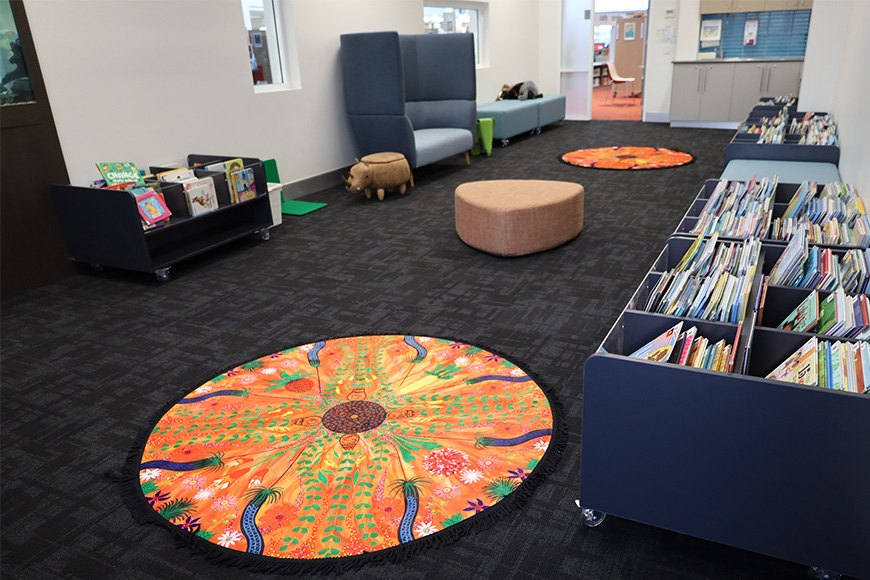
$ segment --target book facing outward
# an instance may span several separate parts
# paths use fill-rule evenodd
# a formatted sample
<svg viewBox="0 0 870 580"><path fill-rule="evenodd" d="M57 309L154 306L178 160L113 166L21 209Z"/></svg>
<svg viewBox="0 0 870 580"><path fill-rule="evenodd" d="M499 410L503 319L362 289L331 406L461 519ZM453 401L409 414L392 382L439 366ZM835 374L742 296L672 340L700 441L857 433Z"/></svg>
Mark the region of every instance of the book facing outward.
<svg viewBox="0 0 870 580"><path fill-rule="evenodd" d="M681 321L674 326L630 355L631 358L636 358L645 360L658 361L662 362L668 359L679 337L683 322Z"/></svg>
<svg viewBox="0 0 870 580"><path fill-rule="evenodd" d="M789 330L797 332L812 332L819 318L819 305L818 292L814 289L780 324L777 328L785 330Z"/></svg>
<svg viewBox="0 0 870 580"><path fill-rule="evenodd" d="M818 356L817 352L818 338L814 336L770 373L766 378L812 386L818 385Z"/></svg>
<svg viewBox="0 0 870 580"><path fill-rule="evenodd" d="M706 338L698 334L698 328L693 326L682 332L683 321L681 321L630 355L631 358L674 364L724 372L730 372L730 364L733 348L723 339L713 344Z"/></svg>
<svg viewBox="0 0 870 580"><path fill-rule="evenodd" d="M106 183L107 187L118 186L127 184L144 185L145 181L135 164L131 162L102 162L96 164L98 169Z"/></svg>

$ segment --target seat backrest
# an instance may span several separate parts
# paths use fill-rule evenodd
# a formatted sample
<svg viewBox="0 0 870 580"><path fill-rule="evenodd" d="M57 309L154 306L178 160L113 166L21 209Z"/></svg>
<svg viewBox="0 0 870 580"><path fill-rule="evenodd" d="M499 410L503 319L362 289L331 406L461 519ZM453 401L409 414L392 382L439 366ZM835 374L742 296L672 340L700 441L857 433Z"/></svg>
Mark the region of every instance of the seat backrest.
<svg viewBox="0 0 870 580"><path fill-rule="evenodd" d="M393 31L345 34L340 36L340 55L347 112L351 115L403 115L405 111L404 83L401 51L398 32Z"/></svg>
<svg viewBox="0 0 870 580"><path fill-rule="evenodd" d="M401 35L402 63L404 75L405 109L414 129L441 128L466 128L474 135L476 120L476 75L473 36L469 34L422 35Z"/></svg>
<svg viewBox="0 0 870 580"><path fill-rule="evenodd" d="M625 82L629 79L624 78L619 75L613 62L607 60L606 64L609 72L610 79L614 82Z"/></svg>

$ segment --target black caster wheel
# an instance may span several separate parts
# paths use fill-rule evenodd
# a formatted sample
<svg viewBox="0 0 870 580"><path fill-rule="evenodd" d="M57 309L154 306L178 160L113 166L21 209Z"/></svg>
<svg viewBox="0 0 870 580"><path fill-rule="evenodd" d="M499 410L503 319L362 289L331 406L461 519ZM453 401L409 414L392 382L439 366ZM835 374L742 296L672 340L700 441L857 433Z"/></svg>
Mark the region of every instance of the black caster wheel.
<svg viewBox="0 0 870 580"><path fill-rule="evenodd" d="M259 231L260 238L264 241L268 241L269 240L271 236L269 228L264 228Z"/></svg>
<svg viewBox="0 0 870 580"><path fill-rule="evenodd" d="M159 282L167 282L171 279L171 275L169 269L170 268L162 268L155 271L155 274Z"/></svg>
<svg viewBox="0 0 870 580"><path fill-rule="evenodd" d="M93 271L97 272L101 272L105 269L104 268L101 264L91 263L90 266Z"/></svg>
<svg viewBox="0 0 870 580"><path fill-rule="evenodd" d="M839 580L842 576L842 574L829 570L826 570L815 566L811 566L808 570L809 577L815 580Z"/></svg>
<svg viewBox="0 0 870 580"><path fill-rule="evenodd" d="M501 142L501 146L503 147L507 147L509 143L509 140L507 139L502 139Z"/></svg>
<svg viewBox="0 0 870 580"><path fill-rule="evenodd" d="M583 523L588 527L596 527L602 523L605 519L607 514L600 511L582 507L579 502L579 500L575 500L575 504L581 511L581 518Z"/></svg>

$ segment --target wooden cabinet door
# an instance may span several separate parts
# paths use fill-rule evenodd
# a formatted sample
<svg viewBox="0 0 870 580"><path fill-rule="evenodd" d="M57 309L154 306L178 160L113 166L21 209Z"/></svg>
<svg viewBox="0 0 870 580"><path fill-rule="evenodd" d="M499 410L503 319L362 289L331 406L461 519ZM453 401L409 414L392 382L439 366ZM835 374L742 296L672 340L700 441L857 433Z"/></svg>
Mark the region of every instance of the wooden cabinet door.
<svg viewBox="0 0 870 580"><path fill-rule="evenodd" d="M774 11L795 10L799 8L800 0L765 0L764 7L764 11Z"/></svg>
<svg viewBox="0 0 870 580"><path fill-rule="evenodd" d="M731 97L734 70L734 63L703 64L704 69L701 82L701 99L699 113L699 120L708 121L729 121Z"/></svg>
<svg viewBox="0 0 870 580"><path fill-rule="evenodd" d="M671 101L669 117L671 121L698 121L701 95L701 79L704 71L701 64L674 64L672 79Z"/></svg>
<svg viewBox="0 0 870 580"><path fill-rule="evenodd" d="M790 61L786 62L773 62L767 63L767 69L764 81L764 87L763 96L767 97L786 96L793 96L797 98L800 86L801 66L801 61Z"/></svg>
<svg viewBox="0 0 870 580"><path fill-rule="evenodd" d="M700 5L700 14L709 14L728 13L732 12L732 8L733 0L701 0Z"/></svg>
<svg viewBox="0 0 870 580"><path fill-rule="evenodd" d="M729 120L737 122L745 120L751 110L757 103L761 96L764 88L763 83L766 78L765 72L767 63L761 62L746 62L744 63L735 63L731 99Z"/></svg>
<svg viewBox="0 0 870 580"><path fill-rule="evenodd" d="M765 10L765 0L733 0L732 12L760 12Z"/></svg>

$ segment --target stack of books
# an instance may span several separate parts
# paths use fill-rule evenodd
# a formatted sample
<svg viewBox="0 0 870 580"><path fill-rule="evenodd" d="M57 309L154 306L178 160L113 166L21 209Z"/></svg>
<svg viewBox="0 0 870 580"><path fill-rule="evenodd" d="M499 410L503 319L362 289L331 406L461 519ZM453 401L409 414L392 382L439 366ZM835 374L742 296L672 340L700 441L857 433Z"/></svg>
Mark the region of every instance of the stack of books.
<svg viewBox="0 0 870 580"><path fill-rule="evenodd" d="M180 183L184 191L186 206L191 217L217 210L219 205L213 178L209 177L197 178L193 170L188 167L157 173L158 181Z"/></svg>
<svg viewBox="0 0 870 580"><path fill-rule="evenodd" d="M820 115L816 115L812 112L807 112L802 119L793 118L789 127L789 133L802 135L797 144L813 145L834 146L838 145L837 125L832 115L828 114Z"/></svg>
<svg viewBox="0 0 870 580"><path fill-rule="evenodd" d="M697 328L693 326L683 331L683 321L680 322L630 355L631 358L668 363L730 373L733 368L735 350L724 339L712 344L708 339L698 334Z"/></svg>
<svg viewBox="0 0 870 580"><path fill-rule="evenodd" d="M788 241L802 224L806 226L809 243L870 247L870 222L856 190L851 185L840 182L827 183L818 195L816 185L805 182L799 187L781 218L774 219L771 224L770 239Z"/></svg>
<svg viewBox="0 0 870 580"><path fill-rule="evenodd" d="M870 343L865 341L851 342L831 342L812 337L769 374L766 378L806 385L858 393L870 393Z"/></svg>
<svg viewBox="0 0 870 580"><path fill-rule="evenodd" d="M723 237L737 237L742 238L761 237L769 230L777 180L766 177L757 182L753 180L747 182L720 180L700 213L697 223L690 233L696 234L702 231L714 232Z"/></svg>
<svg viewBox="0 0 870 580"><path fill-rule="evenodd" d="M95 187L120 190L128 192L135 200L140 217L143 229L148 230L168 225L172 214L169 209L162 193L147 185L141 172L133 162L101 162L96 164L103 179L93 183Z"/></svg>
<svg viewBox="0 0 870 580"><path fill-rule="evenodd" d="M743 321L753 278L757 265L761 242L756 237L742 242L718 243L718 234L714 233L709 239L703 239L706 231L702 231L676 267L662 275L648 297L644 310L675 316L684 316L709 320L736 323Z"/></svg>
<svg viewBox="0 0 870 580"><path fill-rule="evenodd" d="M237 158L204 166L204 169L211 171L223 172L226 178L229 192L230 202L234 204L252 199L257 195L255 184L253 169L244 167L244 163L241 158Z"/></svg>
<svg viewBox="0 0 870 580"><path fill-rule="evenodd" d="M853 338L865 340L870 339L870 301L865 293L853 296L845 293L841 287L820 301L818 292L814 290L781 322L777 328L799 332L810 332L830 336Z"/></svg>
<svg viewBox="0 0 870 580"><path fill-rule="evenodd" d="M861 250L857 249L848 250L840 259L831 248L823 249L817 246L810 247L808 241L808 226L802 223L794 234L780 257L774 265L770 273L770 284L826 290L833 290L842 286L845 291L851 293L867 292L870 282L870 250L866 249Z"/></svg>

